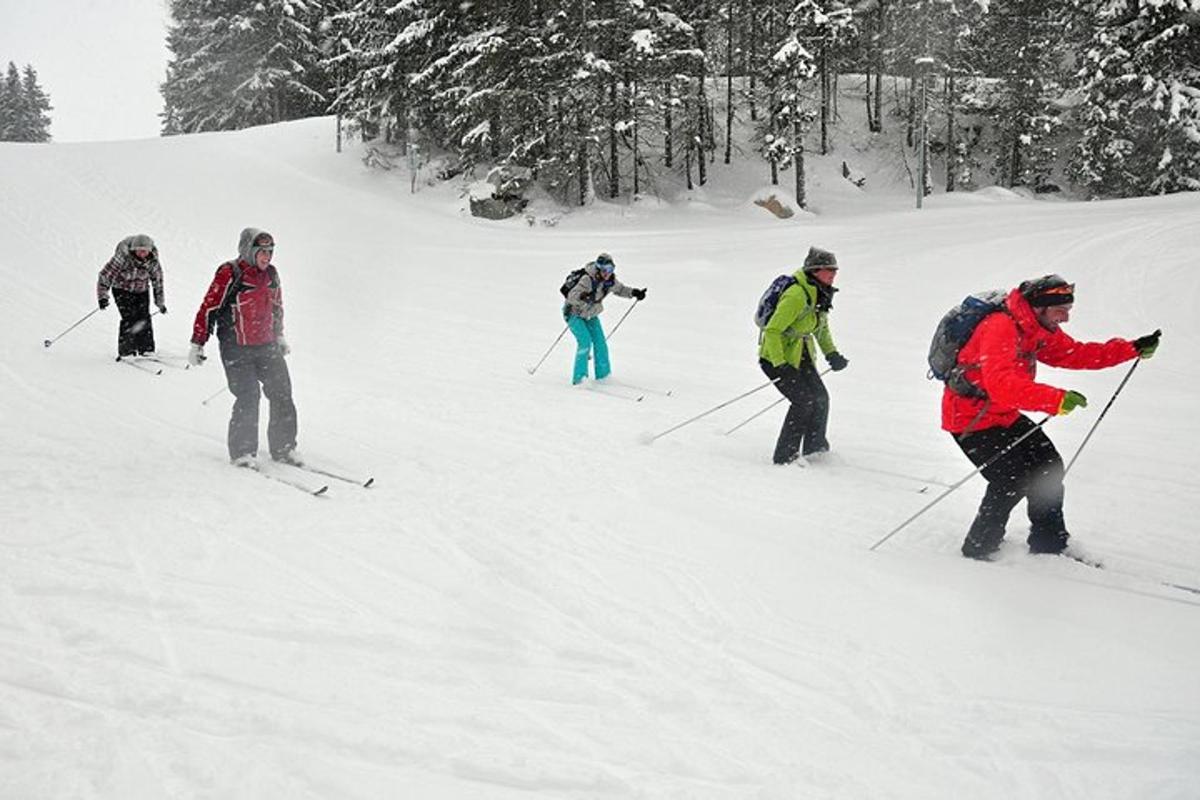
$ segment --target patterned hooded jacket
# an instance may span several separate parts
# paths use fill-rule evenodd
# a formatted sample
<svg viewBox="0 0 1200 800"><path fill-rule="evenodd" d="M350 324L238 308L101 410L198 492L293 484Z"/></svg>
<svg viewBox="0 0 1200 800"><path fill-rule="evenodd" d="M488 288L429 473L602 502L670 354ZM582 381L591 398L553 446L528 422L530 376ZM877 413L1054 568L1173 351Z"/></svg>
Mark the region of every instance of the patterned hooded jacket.
<svg viewBox="0 0 1200 800"><path fill-rule="evenodd" d="M1020 409L1051 414L1058 413L1066 390L1035 381L1038 361L1053 367L1072 369L1102 369L1136 358L1139 350L1129 341L1118 337L1102 343L1076 341L1060 328L1052 331L1040 325L1033 309L1018 288L1011 291L1006 300L1005 313L993 313L982 320L959 352L958 363L965 367L964 378L985 391L986 398L965 396L945 386L942 402L942 428L954 434L978 431L997 426L1009 427L1016 422Z"/></svg>
<svg viewBox="0 0 1200 800"><path fill-rule="evenodd" d="M262 270L256 264L256 254L262 248L254 243L261 236L271 237L268 232L249 227L240 234L238 259L220 265L196 315L191 343L204 345L215 330L222 347L233 346L258 346L275 343L283 334L283 307L281 287L277 270L272 263Z"/></svg>
<svg viewBox="0 0 1200 800"><path fill-rule="evenodd" d="M584 273L572 289L568 292L563 308L564 317L577 316L583 319L592 319L603 311L602 301L610 292L621 297L632 297L632 289L619 281L614 273L607 280L603 277L599 268L593 260L583 267Z"/></svg>
<svg viewBox="0 0 1200 800"><path fill-rule="evenodd" d="M99 272L96 286L98 299L106 299L111 288L143 294L152 287L155 306L165 306L165 297L162 272L157 249L151 237L141 234L125 237L117 245L113 256ZM151 253L145 261L140 260L133 254L136 249L147 249Z"/></svg>

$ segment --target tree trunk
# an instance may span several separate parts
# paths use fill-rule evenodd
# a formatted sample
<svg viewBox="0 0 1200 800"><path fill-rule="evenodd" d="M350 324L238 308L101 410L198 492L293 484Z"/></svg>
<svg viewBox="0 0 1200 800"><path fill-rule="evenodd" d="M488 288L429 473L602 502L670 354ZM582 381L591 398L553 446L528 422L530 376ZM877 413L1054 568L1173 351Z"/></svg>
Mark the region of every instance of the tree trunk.
<svg viewBox="0 0 1200 800"><path fill-rule="evenodd" d="M947 121L945 150L946 176L946 193L955 191L956 178L955 173L955 155L956 151L955 132L955 105L954 74L952 69L947 72L946 87L946 96L945 100Z"/></svg>
<svg viewBox="0 0 1200 800"><path fill-rule="evenodd" d="M801 209L807 209L804 151L800 117L799 113L793 113L793 165L795 172L795 192L797 205ZM800 94L797 90L797 99Z"/></svg>
<svg viewBox="0 0 1200 800"><path fill-rule="evenodd" d="M733 87L733 61L734 49L733 42L734 38L733 7L731 3L728 14L726 63L727 81L726 142L724 156L724 162L727 166L731 163L732 147L732 133L734 114Z"/></svg>
<svg viewBox="0 0 1200 800"><path fill-rule="evenodd" d="M673 115L674 85L669 78L668 83L666 97L666 101L664 105L664 163L665 167L669 168L673 166L673 139L672 135L673 121Z"/></svg>
<svg viewBox="0 0 1200 800"><path fill-rule="evenodd" d="M820 43L819 64L820 96L820 151L822 155L828 154L828 131L830 96L829 89L828 58L828 41L824 39Z"/></svg>
<svg viewBox="0 0 1200 800"><path fill-rule="evenodd" d="M617 144L617 129L620 113L617 82L615 75L609 77L609 102L610 106L609 123L609 193L610 199L616 199L620 195L619 180L619 164Z"/></svg>

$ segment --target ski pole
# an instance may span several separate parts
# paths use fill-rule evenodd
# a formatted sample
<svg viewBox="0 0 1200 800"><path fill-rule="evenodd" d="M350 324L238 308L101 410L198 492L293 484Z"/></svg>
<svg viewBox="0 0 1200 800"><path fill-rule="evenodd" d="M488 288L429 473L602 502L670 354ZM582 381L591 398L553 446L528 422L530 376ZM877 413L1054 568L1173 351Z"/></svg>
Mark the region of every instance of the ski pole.
<svg viewBox="0 0 1200 800"><path fill-rule="evenodd" d="M1023 440L1041 428L1054 415L1048 415L1031 429L1010 443L990 459L961 479L948 487L945 491L872 545L869 550L873 551L893 536L927 511L977 474L981 472L1007 453Z"/></svg>
<svg viewBox="0 0 1200 800"><path fill-rule="evenodd" d="M221 394L223 392L229 387L225 386L202 401L201 405L207 405L211 401Z"/></svg>
<svg viewBox="0 0 1200 800"><path fill-rule="evenodd" d="M1129 380L1141 360L1139 356L1118 386L1106 405L1074 454L1064 469L1064 477L1079 456L1082 450L1086 445L1102 420L1125 385Z"/></svg>
<svg viewBox="0 0 1200 800"><path fill-rule="evenodd" d="M569 329L569 325L567 325L554 341L550 347L538 362L532 367L527 369L527 371L530 375L534 374L537 370L550 354Z"/></svg>
<svg viewBox="0 0 1200 800"><path fill-rule="evenodd" d="M77 327L90 317L101 310L101 308L97 307L77 321L53 339L48 339L44 340L44 347L48 348L55 342Z"/></svg>
<svg viewBox="0 0 1200 800"><path fill-rule="evenodd" d="M757 412L747 419L725 432L726 436L731 434L784 401L789 398L783 397L773 402L765 408ZM832 370L828 368L820 372L818 376L823 376Z"/></svg>
<svg viewBox="0 0 1200 800"><path fill-rule="evenodd" d="M649 437L644 440L645 444L650 444L654 441L668 434L702 418L741 399L776 383L780 378L776 378L753 389L743 393L704 412L681 423L670 428L663 432Z"/></svg>
<svg viewBox="0 0 1200 800"><path fill-rule="evenodd" d="M635 299L633 303L621 317L611 331L607 335L607 340L611 340L617 330L632 311L637 306L640 301Z"/></svg>

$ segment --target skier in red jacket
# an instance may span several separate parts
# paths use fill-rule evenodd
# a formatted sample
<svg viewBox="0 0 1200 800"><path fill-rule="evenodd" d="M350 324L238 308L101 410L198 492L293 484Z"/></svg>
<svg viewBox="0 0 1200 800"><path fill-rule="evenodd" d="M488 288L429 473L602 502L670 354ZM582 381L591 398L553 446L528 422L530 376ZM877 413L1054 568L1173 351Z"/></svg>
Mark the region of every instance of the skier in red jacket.
<svg viewBox="0 0 1200 800"><path fill-rule="evenodd" d="M956 443L976 466L982 466L1022 436L1026 437L981 472L989 484L962 547L963 556L986 560L1000 548L1011 511L1024 496L1032 529L1027 540L1031 553L1062 553L1069 538L1063 515L1063 461L1050 439L1019 409L1061 415L1088 404L1082 394L1036 382L1036 362L1067 369L1103 369L1138 357L1149 358L1158 346L1160 331L1131 341L1117 338L1101 343L1080 343L1068 336L1059 326L1068 321L1074 298L1074 286L1056 274L1026 281L1008 294L1003 313L993 313L981 321L957 356L965 380L980 391L972 396L945 387L942 403L942 427L953 435Z"/></svg>
<svg viewBox="0 0 1200 800"><path fill-rule="evenodd" d="M229 388L235 399L228 430L228 446L231 462L237 466L254 467L258 447L260 390L269 399L270 417L267 431L270 454L274 460L294 464L302 463L296 455L297 418L289 372L284 358L290 351L283 334L283 304L278 272L272 262L274 238L265 231L247 227L240 235L238 259L220 265L196 315L188 359L193 366L201 366L205 359L203 347L215 328Z"/></svg>

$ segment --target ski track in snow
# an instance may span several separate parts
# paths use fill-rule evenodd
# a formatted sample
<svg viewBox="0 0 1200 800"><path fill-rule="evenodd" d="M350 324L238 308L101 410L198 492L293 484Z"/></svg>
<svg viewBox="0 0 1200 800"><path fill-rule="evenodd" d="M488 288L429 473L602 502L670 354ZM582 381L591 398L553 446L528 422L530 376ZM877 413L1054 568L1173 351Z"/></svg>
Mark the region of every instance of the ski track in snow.
<svg viewBox="0 0 1200 800"><path fill-rule="evenodd" d="M0 795L15 797L334 797L559 798L1185 797L1200 781L1197 601L1161 582L1198 583L1195 384L1185 358L1196 346L1195 197L1098 204L981 204L939 196L925 212L818 217L783 226L752 217L649 213L615 224L601 204L550 229L478 222L453 213L452 186L410 195L407 184L321 150L319 120L228 134L106 145L0 149L4 274L15 301L0 321L0 434L3 438L0 552ZM963 294L1055 270L1080 283L1071 333L1083 338L1166 330L1160 355L1140 367L1068 478L1067 516L1079 544L1106 562L1105 571L1024 556L1019 506L1000 564L966 563L956 552L983 488L976 477L874 554L868 546L971 469L937 424L938 387L920 379L931 326ZM199 404L224 382L214 340L206 367L147 376L111 368L117 311L99 313L48 349L40 345L92 307L95 274L122 235L146 230L160 243L171 313L154 321L161 350L182 353L200 294L247 224L273 231L285 292L302 450L317 466L377 479L370 491L333 480L323 500L227 466L223 443L231 398ZM792 268L809 243L828 243L843 262L833 324L850 369L828 376L836 459L802 469L768 464L784 405L726 437L724 431L777 399L769 388L646 446L639 441L763 382L754 362L752 304L772 275ZM525 372L562 327L554 291L564 273L604 248L615 253L623 279L651 289L611 345L617 379L645 400L627 403L566 385L574 344L567 336L533 377ZM1047 427L1066 458L1075 450L1120 377L1116 371L1042 375L1086 392L1093 408ZM140 168L172 179L133 186L120 178ZM603 320L610 325L629 307L612 297Z"/></svg>

